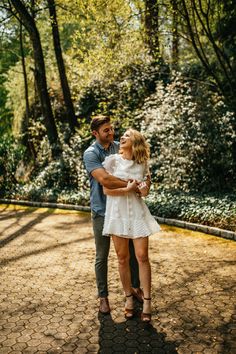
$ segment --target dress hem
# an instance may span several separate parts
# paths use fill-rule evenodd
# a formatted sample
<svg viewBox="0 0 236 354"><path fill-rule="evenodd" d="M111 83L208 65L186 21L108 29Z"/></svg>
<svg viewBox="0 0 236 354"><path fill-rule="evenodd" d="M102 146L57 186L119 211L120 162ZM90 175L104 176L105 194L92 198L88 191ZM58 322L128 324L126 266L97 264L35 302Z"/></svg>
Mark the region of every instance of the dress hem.
<svg viewBox="0 0 236 354"><path fill-rule="evenodd" d="M127 235L115 234L103 234L104 237L110 237L115 236L123 238L134 239L140 238L144 238L154 235L152 234L145 235L139 236L131 236Z"/></svg>

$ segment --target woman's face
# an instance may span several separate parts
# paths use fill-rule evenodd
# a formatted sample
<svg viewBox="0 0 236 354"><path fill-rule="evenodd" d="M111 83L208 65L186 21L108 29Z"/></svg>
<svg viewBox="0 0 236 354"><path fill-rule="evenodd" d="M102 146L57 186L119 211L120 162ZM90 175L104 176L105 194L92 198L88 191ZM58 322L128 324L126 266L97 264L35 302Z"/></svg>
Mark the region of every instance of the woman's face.
<svg viewBox="0 0 236 354"><path fill-rule="evenodd" d="M128 130L121 136L120 141L120 147L123 149L131 149L132 147L132 143L131 134L129 130Z"/></svg>

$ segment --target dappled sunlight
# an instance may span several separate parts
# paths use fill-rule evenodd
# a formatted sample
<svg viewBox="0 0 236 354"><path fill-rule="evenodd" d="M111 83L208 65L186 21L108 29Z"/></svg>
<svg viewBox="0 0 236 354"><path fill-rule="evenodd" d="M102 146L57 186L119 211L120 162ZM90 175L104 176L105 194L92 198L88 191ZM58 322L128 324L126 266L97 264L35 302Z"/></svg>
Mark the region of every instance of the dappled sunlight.
<svg viewBox="0 0 236 354"><path fill-rule="evenodd" d="M112 351L114 346L127 347L146 350L160 350L164 353L188 353L188 347L194 352L205 350L223 352L223 348L230 348L232 337L231 329L234 323L235 313L233 298L235 290L236 242L171 226L161 225L162 231L150 237L150 258L152 266L152 295L153 303L152 324L146 327L140 321L141 304L135 302L135 318L130 321L124 321L124 296L119 277L117 260L113 244L111 246L109 261L109 280L111 315L105 318L97 316L97 306L94 267L95 248L91 222L89 213L68 212L43 209L33 210L22 208L0 209L0 231L5 242L0 250L1 258L1 272L0 297L2 310L1 324L8 326L8 319L16 326L19 339L25 346L30 345L36 336L39 350L53 351L60 347L61 352L81 348L95 348L101 354L107 348Z"/></svg>

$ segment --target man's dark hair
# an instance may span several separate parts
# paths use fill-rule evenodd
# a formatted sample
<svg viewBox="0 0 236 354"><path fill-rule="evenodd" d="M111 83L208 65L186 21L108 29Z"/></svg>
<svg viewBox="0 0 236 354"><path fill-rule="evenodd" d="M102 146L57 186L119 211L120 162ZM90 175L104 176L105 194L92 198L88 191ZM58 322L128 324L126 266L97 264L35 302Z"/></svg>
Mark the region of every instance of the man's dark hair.
<svg viewBox="0 0 236 354"><path fill-rule="evenodd" d="M105 124L106 123L110 123L110 117L108 116L103 115L93 116L90 126L92 132L94 130L98 131L101 125Z"/></svg>

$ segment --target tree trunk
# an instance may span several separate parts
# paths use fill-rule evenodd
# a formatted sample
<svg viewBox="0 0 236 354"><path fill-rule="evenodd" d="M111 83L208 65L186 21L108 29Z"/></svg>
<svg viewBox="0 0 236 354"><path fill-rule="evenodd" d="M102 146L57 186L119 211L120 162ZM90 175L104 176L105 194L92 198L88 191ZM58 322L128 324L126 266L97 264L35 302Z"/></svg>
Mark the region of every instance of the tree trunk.
<svg viewBox="0 0 236 354"><path fill-rule="evenodd" d="M148 45L150 54L157 62L160 58L160 53L159 32L159 20L158 16L159 14L159 10L157 2L157 0L146 0L145 3L145 23L146 41Z"/></svg>
<svg viewBox="0 0 236 354"><path fill-rule="evenodd" d="M22 23L20 23L20 44L21 58L23 74L24 81L25 99L25 115L22 124L21 128L21 132L22 138L21 137L22 143L25 147L26 146L29 156L30 160L32 157L34 161L36 157L36 153L33 145L30 141L29 132L29 127L30 109L28 92L27 71L26 73L25 57L24 53L23 38Z"/></svg>
<svg viewBox="0 0 236 354"><path fill-rule="evenodd" d="M29 116L30 108L29 103L28 88L27 75L26 70L25 59L23 42L23 38L22 23L20 23L20 44L21 58L23 74L24 81L25 99L25 113L26 119L25 123L26 127L28 127L29 121Z"/></svg>
<svg viewBox="0 0 236 354"><path fill-rule="evenodd" d="M176 0L171 0L172 12L172 65L173 69L178 69L179 55L179 42L178 23L178 12Z"/></svg>
<svg viewBox="0 0 236 354"><path fill-rule="evenodd" d="M225 99L229 106L236 112L235 87L236 85L235 72L232 67L228 56L217 44L217 38L215 38L210 27L210 19L209 17L211 4L209 0L207 11L203 9L203 2L200 0L191 0L191 5L192 13L190 14L186 0L181 0L184 14L183 15L187 28L191 43L197 55L209 76L213 78L217 86L218 90ZM201 39L203 33L208 40L208 43L212 45L214 55L216 60L215 62L216 66L214 68L210 59L207 50L208 46L205 45ZM233 145L233 157L236 167L236 142ZM199 23L202 27L199 29L197 25ZM236 133L236 124L235 122L234 127ZM196 18L198 22L197 24Z"/></svg>
<svg viewBox="0 0 236 354"><path fill-rule="evenodd" d="M42 48L39 33L35 23L34 19L22 2L19 0L11 0L11 2L18 14L23 25L26 29L29 34L33 46L33 50L35 65L35 76L38 94L40 99L41 107L43 116L52 153L53 158L55 158L60 154L61 150L59 146L59 142L58 135L55 123L50 100L49 94L47 89L46 74L45 66Z"/></svg>
<svg viewBox="0 0 236 354"><path fill-rule="evenodd" d="M224 90L221 82L214 70L212 70L211 64L210 64L200 40L198 31L196 27L196 24L192 25L191 20L188 9L188 7L185 0L182 0L183 11L183 15L187 28L188 35L190 39L190 41L196 53L207 73L210 76L214 79L222 95L224 95Z"/></svg>
<svg viewBox="0 0 236 354"><path fill-rule="evenodd" d="M56 6L54 0L48 0L49 11L52 29L54 48L58 69L60 77L61 84L67 116L71 132L74 133L75 129L75 126L79 126L75 115L73 104L71 97L70 90L66 74L66 71L63 58L60 40L56 11Z"/></svg>

